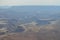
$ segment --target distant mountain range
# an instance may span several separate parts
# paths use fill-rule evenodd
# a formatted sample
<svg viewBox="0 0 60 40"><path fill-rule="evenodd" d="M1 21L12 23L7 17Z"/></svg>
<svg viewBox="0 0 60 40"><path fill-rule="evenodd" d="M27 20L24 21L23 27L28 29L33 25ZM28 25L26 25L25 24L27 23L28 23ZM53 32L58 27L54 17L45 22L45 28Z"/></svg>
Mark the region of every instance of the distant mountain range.
<svg viewBox="0 0 60 40"><path fill-rule="evenodd" d="M5 19L3 21L7 20L6 24L7 23L8 24L4 26L7 27L8 30L13 32L18 30L15 30L19 28L19 25L23 24L30 23L34 22L38 24L35 25L39 25L39 26L51 24L52 21L60 20L60 6L0 6L0 18L1 18ZM2 26L1 24L0 28ZM21 26L20 25L20 27L21 27ZM24 29L23 28L23 30L24 30Z"/></svg>
<svg viewBox="0 0 60 40"><path fill-rule="evenodd" d="M0 40L60 40L60 6L0 6Z"/></svg>

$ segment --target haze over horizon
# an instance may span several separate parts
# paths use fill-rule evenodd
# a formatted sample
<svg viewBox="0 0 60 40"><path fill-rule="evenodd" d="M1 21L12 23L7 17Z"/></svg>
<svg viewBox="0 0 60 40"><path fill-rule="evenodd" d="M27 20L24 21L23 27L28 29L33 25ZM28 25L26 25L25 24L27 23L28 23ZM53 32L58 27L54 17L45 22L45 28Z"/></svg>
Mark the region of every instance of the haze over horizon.
<svg viewBox="0 0 60 40"><path fill-rule="evenodd" d="M60 0L0 0L0 6L6 6L19 5L60 5Z"/></svg>

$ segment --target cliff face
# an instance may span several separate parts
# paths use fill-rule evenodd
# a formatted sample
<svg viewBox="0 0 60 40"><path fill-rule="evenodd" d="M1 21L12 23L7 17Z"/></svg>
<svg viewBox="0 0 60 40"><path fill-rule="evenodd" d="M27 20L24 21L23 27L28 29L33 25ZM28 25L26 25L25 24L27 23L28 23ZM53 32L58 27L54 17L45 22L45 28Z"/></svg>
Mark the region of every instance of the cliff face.
<svg viewBox="0 0 60 40"><path fill-rule="evenodd" d="M4 36L0 36L0 40L60 40L59 36L60 38L60 24L59 26L60 22L60 21L55 21L54 24L52 24L41 26L39 27L30 23L29 25L24 25L27 27L28 26L34 28L36 26L38 28L40 28L38 31L37 33L36 30L32 29L34 30L29 31L29 30L25 32L20 32L14 33L10 33ZM22 27L21 24L18 28L23 28ZM31 28L26 28L29 29ZM21 29L17 29L19 30Z"/></svg>

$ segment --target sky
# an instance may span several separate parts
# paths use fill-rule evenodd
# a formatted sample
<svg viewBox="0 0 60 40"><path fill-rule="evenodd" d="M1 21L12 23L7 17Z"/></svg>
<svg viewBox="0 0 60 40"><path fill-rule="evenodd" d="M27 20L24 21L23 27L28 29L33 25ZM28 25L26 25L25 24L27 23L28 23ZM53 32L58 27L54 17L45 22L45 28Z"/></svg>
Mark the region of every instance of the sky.
<svg viewBox="0 0 60 40"><path fill-rule="evenodd" d="M12 5L60 5L60 0L0 0L0 5L4 6L7 5L11 6Z"/></svg>

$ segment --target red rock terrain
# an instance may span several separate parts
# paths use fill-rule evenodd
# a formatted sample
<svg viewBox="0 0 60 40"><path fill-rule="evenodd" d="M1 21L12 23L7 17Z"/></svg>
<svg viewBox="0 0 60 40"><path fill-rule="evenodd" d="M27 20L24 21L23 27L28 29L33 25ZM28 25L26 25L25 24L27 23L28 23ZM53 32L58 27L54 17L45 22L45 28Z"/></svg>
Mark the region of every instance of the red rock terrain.
<svg viewBox="0 0 60 40"><path fill-rule="evenodd" d="M36 33L25 33L27 34L21 33L15 33L17 34L13 34L2 37L0 37L0 40L37 40Z"/></svg>

